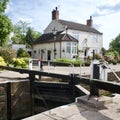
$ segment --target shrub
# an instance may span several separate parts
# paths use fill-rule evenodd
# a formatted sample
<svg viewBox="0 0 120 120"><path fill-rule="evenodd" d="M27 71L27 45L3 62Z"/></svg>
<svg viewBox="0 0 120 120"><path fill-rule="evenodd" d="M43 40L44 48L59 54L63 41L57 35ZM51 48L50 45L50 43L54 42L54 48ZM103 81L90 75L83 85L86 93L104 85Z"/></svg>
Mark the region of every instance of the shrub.
<svg viewBox="0 0 120 120"><path fill-rule="evenodd" d="M76 66L80 66L80 64L84 65L84 61L79 59L73 60L65 58L60 58L56 59L56 62L59 63L64 63L64 65L68 65L72 64Z"/></svg>
<svg viewBox="0 0 120 120"><path fill-rule="evenodd" d="M57 57L56 62L63 62L68 63L72 63L72 60L65 58L58 58Z"/></svg>
<svg viewBox="0 0 120 120"><path fill-rule="evenodd" d="M85 66L90 66L91 62L89 61L87 61L83 64L85 64Z"/></svg>
<svg viewBox="0 0 120 120"><path fill-rule="evenodd" d="M6 66L6 64L3 58L0 56L0 65Z"/></svg>
<svg viewBox="0 0 120 120"><path fill-rule="evenodd" d="M19 68L27 68L28 66L28 64L22 59L24 58L14 58L13 61L13 66Z"/></svg>
<svg viewBox="0 0 120 120"><path fill-rule="evenodd" d="M96 53L95 55L95 59L100 60L98 59L102 59L102 56L100 54Z"/></svg>
<svg viewBox="0 0 120 120"><path fill-rule="evenodd" d="M120 58L119 53L116 51L111 51L107 52L104 56L105 60L109 63L113 63L115 59L115 62L118 62Z"/></svg>
<svg viewBox="0 0 120 120"><path fill-rule="evenodd" d="M30 57L29 53L21 48L17 51L17 57Z"/></svg>
<svg viewBox="0 0 120 120"><path fill-rule="evenodd" d="M24 58L26 57L22 58L25 62L27 64L29 64L29 59L31 58Z"/></svg>
<svg viewBox="0 0 120 120"><path fill-rule="evenodd" d="M16 55L16 51L11 48L7 47L9 48L0 48L0 56L2 56L4 60L7 64L10 64L12 61L14 57L15 59Z"/></svg>
<svg viewBox="0 0 120 120"><path fill-rule="evenodd" d="M84 65L84 61L80 59L78 59L73 61L72 61L75 66L79 66L81 65L79 64Z"/></svg>
<svg viewBox="0 0 120 120"><path fill-rule="evenodd" d="M115 65L117 64L117 60L113 59L115 60L111 60L111 62L114 66Z"/></svg>

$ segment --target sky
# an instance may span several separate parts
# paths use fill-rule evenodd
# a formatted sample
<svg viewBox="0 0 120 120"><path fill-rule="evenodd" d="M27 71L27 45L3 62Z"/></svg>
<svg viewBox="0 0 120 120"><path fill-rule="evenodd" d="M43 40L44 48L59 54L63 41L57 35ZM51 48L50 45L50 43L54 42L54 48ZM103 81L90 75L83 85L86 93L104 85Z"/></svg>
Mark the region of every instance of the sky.
<svg viewBox="0 0 120 120"><path fill-rule="evenodd" d="M103 33L103 47L107 49L109 48L109 44L115 37L119 35L120 31L120 0L45 0L9 0L6 11L5 12L12 21L13 24L15 24L21 20L26 22L30 23L30 26L34 28L34 30L38 31L42 33L44 32L44 30L52 20L52 15L51 13L55 7L58 7L59 13L59 17L60 19L70 21L79 23L84 24L86 24L86 20L90 18L91 15L93 19L93 26L98 30Z"/></svg>

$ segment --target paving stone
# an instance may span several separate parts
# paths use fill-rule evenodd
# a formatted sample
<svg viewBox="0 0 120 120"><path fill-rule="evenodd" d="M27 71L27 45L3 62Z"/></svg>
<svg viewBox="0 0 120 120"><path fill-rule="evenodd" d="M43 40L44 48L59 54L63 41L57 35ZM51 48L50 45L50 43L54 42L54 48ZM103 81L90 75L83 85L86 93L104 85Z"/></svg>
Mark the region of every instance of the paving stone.
<svg viewBox="0 0 120 120"><path fill-rule="evenodd" d="M74 104L70 104L59 107L51 110L47 112L45 112L45 114L53 117L56 119L61 119L59 118L63 119L68 118L75 114L79 114L81 112L85 111L85 109L79 106L81 105L77 104L73 103Z"/></svg>
<svg viewBox="0 0 120 120"><path fill-rule="evenodd" d="M111 97L103 96L98 97L94 96L89 97L89 95L87 95L85 96L79 97L75 100L79 103L82 103L88 106L96 108L104 106L106 104L112 103L112 98Z"/></svg>
<svg viewBox="0 0 120 120"><path fill-rule="evenodd" d="M89 106L90 102L91 101L86 100L86 102L80 103L80 100L79 103L74 103L62 106L42 113L37 115L38 116L33 116L28 119L23 119L26 120L38 120L37 118L39 118L39 120L116 120L120 120L120 95L118 95L112 98L110 96L110 99L107 97L102 96L99 100L95 97L94 96L91 100L92 102L90 103L95 102L96 99L99 105L99 102L103 102L104 100L104 103L106 102L106 103L107 104L102 104L102 107L101 104L97 107L91 107ZM84 99L89 97L87 96L85 96L80 98ZM108 102L109 100L112 102ZM88 103L86 104L87 101Z"/></svg>
<svg viewBox="0 0 120 120"><path fill-rule="evenodd" d="M56 120L54 119L53 118L43 114L42 112L42 114L38 115L40 114L33 116L35 117L29 117L22 120Z"/></svg>

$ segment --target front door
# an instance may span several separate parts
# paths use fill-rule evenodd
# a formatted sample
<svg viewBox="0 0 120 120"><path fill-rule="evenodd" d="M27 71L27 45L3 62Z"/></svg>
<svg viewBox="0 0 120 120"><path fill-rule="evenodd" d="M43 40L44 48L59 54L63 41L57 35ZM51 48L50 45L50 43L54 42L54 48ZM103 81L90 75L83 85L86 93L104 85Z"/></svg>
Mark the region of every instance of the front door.
<svg viewBox="0 0 120 120"><path fill-rule="evenodd" d="M51 60L51 51L49 49L47 52L47 60Z"/></svg>

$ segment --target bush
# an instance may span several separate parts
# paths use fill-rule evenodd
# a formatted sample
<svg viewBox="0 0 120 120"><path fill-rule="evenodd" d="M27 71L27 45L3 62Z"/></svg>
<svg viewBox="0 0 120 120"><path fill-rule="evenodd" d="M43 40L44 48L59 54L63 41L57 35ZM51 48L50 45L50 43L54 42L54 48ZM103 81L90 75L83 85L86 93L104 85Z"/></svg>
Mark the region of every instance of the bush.
<svg viewBox="0 0 120 120"><path fill-rule="evenodd" d="M96 53L95 55L95 59L99 60L103 58L102 57L100 54Z"/></svg>
<svg viewBox="0 0 120 120"><path fill-rule="evenodd" d="M84 65L84 61L79 59L73 60L65 58L60 58L56 59L56 61L57 65L59 63L64 63L64 67L65 65L69 65L72 64L76 66L80 66L80 64Z"/></svg>
<svg viewBox="0 0 120 120"><path fill-rule="evenodd" d="M68 63L72 63L72 60L65 58L58 58L57 57L56 62L61 62Z"/></svg>
<svg viewBox="0 0 120 120"><path fill-rule="evenodd" d="M17 57L30 57L29 53L21 48L17 51Z"/></svg>
<svg viewBox="0 0 120 120"><path fill-rule="evenodd" d="M10 64L12 61L14 57L15 59L16 55L16 51L11 48L7 47L9 48L0 48L0 56L2 56L4 60L7 64Z"/></svg>
<svg viewBox="0 0 120 120"><path fill-rule="evenodd" d="M115 61L117 63L119 61L120 57L118 52L116 51L111 51L107 52L104 56L105 60L109 63L113 63Z"/></svg>
<svg viewBox="0 0 120 120"><path fill-rule="evenodd" d="M111 60L111 62L114 66L115 65L117 64L117 60L113 59L115 60Z"/></svg>
<svg viewBox="0 0 120 120"><path fill-rule="evenodd" d="M14 58L13 61L13 66L19 68L27 68L28 66L28 64L22 59L24 58Z"/></svg>
<svg viewBox="0 0 120 120"><path fill-rule="evenodd" d="M6 64L3 58L0 56L0 65L5 66L6 66Z"/></svg>
<svg viewBox="0 0 120 120"><path fill-rule="evenodd" d="M84 65L84 61L80 59L78 59L71 62L76 66L80 66L81 65L79 64Z"/></svg>
<svg viewBox="0 0 120 120"><path fill-rule="evenodd" d="M25 62L27 64L29 64L29 59L31 58L24 58L26 57L22 58Z"/></svg>
<svg viewBox="0 0 120 120"><path fill-rule="evenodd" d="M83 64L85 64L85 66L90 66L91 62L89 61L87 61Z"/></svg>

